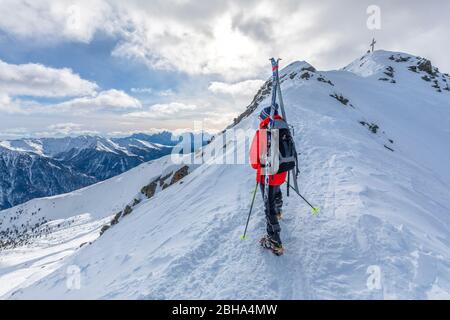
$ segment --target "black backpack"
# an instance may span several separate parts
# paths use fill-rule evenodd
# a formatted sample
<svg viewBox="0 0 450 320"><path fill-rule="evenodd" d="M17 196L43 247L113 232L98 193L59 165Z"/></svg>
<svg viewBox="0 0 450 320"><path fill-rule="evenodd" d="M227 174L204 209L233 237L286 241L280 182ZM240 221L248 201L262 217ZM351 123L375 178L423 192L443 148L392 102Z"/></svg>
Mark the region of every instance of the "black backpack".
<svg viewBox="0 0 450 320"><path fill-rule="evenodd" d="M292 136L291 131L287 123L282 119L274 119L271 131L271 142L272 140L271 150L273 153L271 174L276 174L290 171L297 167L297 154L293 137Z"/></svg>

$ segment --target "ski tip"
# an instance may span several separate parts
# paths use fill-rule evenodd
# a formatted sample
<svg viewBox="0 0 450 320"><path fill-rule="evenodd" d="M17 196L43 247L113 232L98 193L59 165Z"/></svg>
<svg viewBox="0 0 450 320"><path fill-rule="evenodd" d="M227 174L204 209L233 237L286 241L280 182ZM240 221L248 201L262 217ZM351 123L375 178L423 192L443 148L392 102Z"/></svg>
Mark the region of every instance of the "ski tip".
<svg viewBox="0 0 450 320"><path fill-rule="evenodd" d="M243 235L241 236L240 237L241 240L246 240L246 236Z"/></svg>
<svg viewBox="0 0 450 320"><path fill-rule="evenodd" d="M317 215L319 213L320 209L317 207L311 209L311 213L314 215Z"/></svg>

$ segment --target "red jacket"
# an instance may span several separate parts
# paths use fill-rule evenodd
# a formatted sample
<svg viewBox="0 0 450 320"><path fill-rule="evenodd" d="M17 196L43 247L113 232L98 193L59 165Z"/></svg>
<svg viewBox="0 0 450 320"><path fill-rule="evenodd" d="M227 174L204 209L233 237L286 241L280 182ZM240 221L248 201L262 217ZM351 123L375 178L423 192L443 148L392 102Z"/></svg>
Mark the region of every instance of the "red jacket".
<svg viewBox="0 0 450 320"><path fill-rule="evenodd" d="M257 169L256 176L256 180L258 183L265 184L265 176L261 174L261 168L260 156L266 153L266 147L267 141L266 136L266 132L264 129L263 131L257 130L253 139L250 151L250 163L253 169ZM283 184L285 181L287 176L287 172L277 174L269 176L269 186L277 186ZM268 126L269 120L269 116L267 118L261 121L259 126L261 130ZM274 119L283 119L278 115L274 115Z"/></svg>

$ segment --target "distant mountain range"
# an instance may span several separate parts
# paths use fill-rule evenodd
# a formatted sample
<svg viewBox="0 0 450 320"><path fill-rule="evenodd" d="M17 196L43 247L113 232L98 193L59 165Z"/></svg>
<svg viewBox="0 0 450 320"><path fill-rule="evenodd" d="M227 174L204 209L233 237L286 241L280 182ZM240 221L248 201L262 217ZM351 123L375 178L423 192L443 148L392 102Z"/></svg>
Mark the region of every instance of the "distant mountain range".
<svg viewBox="0 0 450 320"><path fill-rule="evenodd" d="M173 147L181 141L181 137L177 136L170 132L165 131L160 133L152 134L138 133L128 137L118 138L109 138L98 136L86 136L55 138L35 138L0 141L0 210L8 208L38 197L52 196L72 191L112 177L122 173L144 162L156 159L171 153Z"/></svg>

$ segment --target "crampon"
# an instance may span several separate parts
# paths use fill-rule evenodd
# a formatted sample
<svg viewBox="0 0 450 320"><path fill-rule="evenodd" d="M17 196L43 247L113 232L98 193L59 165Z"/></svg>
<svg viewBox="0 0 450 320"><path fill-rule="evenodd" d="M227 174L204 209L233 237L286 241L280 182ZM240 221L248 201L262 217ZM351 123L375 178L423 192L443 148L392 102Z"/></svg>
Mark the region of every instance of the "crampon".
<svg viewBox="0 0 450 320"><path fill-rule="evenodd" d="M267 236L264 236L260 241L260 245L264 248L272 251L272 253L278 256L279 256L283 255L284 251L284 249L282 245L271 239Z"/></svg>

